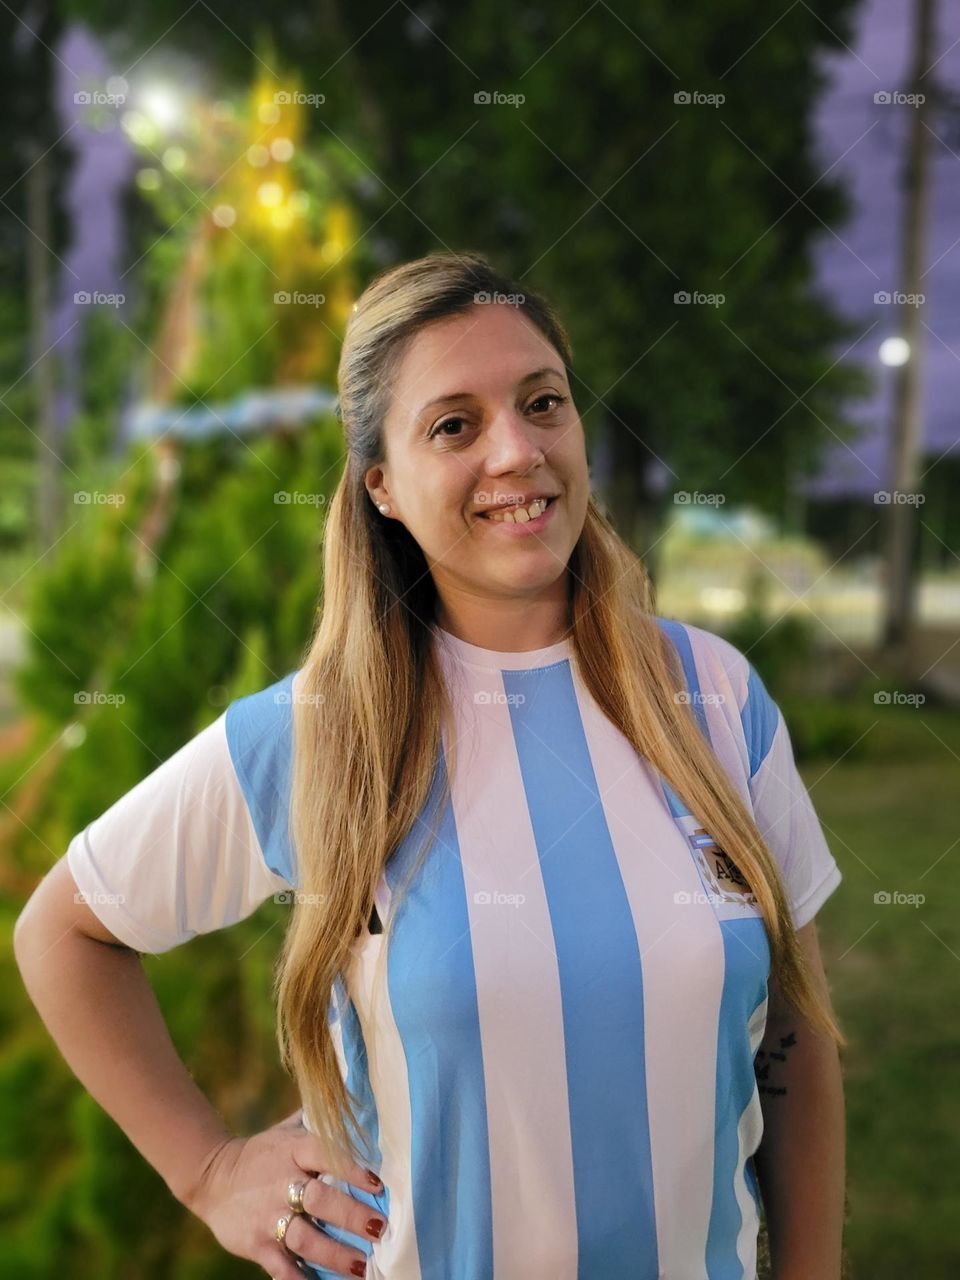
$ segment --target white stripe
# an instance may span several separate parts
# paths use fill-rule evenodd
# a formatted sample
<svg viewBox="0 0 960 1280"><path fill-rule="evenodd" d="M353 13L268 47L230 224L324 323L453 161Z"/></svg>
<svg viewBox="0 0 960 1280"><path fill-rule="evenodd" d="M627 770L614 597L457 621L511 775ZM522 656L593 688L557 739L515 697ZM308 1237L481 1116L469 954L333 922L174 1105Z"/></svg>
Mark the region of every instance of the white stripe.
<svg viewBox="0 0 960 1280"><path fill-rule="evenodd" d="M348 974L348 988L357 1012L366 1049L371 1090L376 1101L382 1162L379 1175L389 1190L388 1224L379 1242L374 1242L366 1273L371 1280L384 1280L388 1277L403 1276L405 1280L420 1280L420 1267L415 1228L411 1165L412 1133L409 1086L404 1049L390 1005L386 977L384 934L362 935L354 945L352 962Z"/></svg>
<svg viewBox="0 0 960 1280"><path fill-rule="evenodd" d="M741 1116L738 1125L738 1161L734 1181L734 1188L742 1219L737 1241L737 1253L743 1266L745 1280L755 1280L757 1263L757 1239L759 1228L759 1218L754 1200L746 1181L745 1166L747 1158L755 1152L761 1141L763 1130L763 1119L758 1090L755 1083L751 1099ZM768 1002L765 998L751 1017L748 1026L751 1055L755 1057L765 1030Z"/></svg>
<svg viewBox="0 0 960 1280"><path fill-rule="evenodd" d="M521 1258L524 1274L550 1276L552 1280L576 1280L577 1230L561 989L552 926L502 676L474 668L463 669L463 695L457 698L455 728L459 760L450 791L461 857L475 971L489 1142L494 1277L515 1277ZM500 900L494 895L517 895L516 903ZM495 696L477 701L478 694Z"/></svg>
<svg viewBox="0 0 960 1280"><path fill-rule="evenodd" d="M724 946L719 923L706 896L691 853L662 798L656 775L594 703L582 700L581 710L607 821L637 932L643 978L645 1066L660 1275L706 1280L706 1249L712 1205L715 1119L717 1030L724 975ZM676 893L687 894L687 901L676 902Z"/></svg>

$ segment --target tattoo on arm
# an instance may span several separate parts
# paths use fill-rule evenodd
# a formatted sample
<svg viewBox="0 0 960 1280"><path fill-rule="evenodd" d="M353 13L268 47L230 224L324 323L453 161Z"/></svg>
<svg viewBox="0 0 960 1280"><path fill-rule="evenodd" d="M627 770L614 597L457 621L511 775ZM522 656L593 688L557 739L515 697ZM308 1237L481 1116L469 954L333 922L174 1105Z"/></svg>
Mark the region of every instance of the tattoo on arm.
<svg viewBox="0 0 960 1280"><path fill-rule="evenodd" d="M775 1083L780 1078L789 1050L797 1044L795 1033L791 1031L785 1036L779 1037L779 1049L758 1050L755 1061L755 1072L758 1083L758 1093L773 1096L781 1096L787 1094L786 1086ZM771 1069L774 1076L771 1080Z"/></svg>

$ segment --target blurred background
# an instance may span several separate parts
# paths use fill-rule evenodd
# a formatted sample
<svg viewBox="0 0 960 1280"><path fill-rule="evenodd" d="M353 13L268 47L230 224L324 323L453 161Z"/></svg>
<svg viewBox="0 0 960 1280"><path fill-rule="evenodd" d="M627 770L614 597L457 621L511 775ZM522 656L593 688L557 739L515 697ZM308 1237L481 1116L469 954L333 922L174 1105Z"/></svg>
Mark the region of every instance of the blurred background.
<svg viewBox="0 0 960 1280"><path fill-rule="evenodd" d="M845 880L817 918L835 1004L847 1035L848 1178L847 1275L877 1280L960 1275L958 1156L960 741L960 43L948 0L795 0L761 8L744 0L544 3L287 0L272 11L249 0L40 0L1 8L5 145L0 153L0 783L2 952L0 1082L0 1277L216 1277L263 1274L222 1251L72 1077L24 994L9 936L23 902L75 833L242 694L268 686L297 664L317 603L324 510L344 460L334 405L338 346L351 305L376 270L436 249L477 250L554 300L569 327L595 492L654 577L659 611L723 633L750 656L785 712L804 777ZM239 926L145 961L180 1053L236 1130L250 1133L288 1115L298 1102L277 1064L269 983L287 908L272 902Z"/></svg>

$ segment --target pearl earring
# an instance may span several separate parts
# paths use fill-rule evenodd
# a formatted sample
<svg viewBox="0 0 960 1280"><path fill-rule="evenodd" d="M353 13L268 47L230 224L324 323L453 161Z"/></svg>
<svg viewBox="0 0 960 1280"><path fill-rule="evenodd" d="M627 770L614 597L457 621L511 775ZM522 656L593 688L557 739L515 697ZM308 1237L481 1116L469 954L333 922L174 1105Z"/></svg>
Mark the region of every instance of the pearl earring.
<svg viewBox="0 0 960 1280"><path fill-rule="evenodd" d="M378 504L378 509L383 515L389 514L390 508L388 504Z"/></svg>

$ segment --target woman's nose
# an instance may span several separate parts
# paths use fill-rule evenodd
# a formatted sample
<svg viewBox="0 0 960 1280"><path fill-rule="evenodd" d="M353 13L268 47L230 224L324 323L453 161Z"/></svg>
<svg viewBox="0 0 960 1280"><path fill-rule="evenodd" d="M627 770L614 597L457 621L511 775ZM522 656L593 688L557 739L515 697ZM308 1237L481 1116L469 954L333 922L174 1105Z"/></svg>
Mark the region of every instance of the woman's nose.
<svg viewBox="0 0 960 1280"><path fill-rule="evenodd" d="M491 424L487 434L488 446L486 464L500 470L515 470L521 472L527 470L539 459L543 458L543 450L536 438L536 428L524 418L514 413L500 415Z"/></svg>

